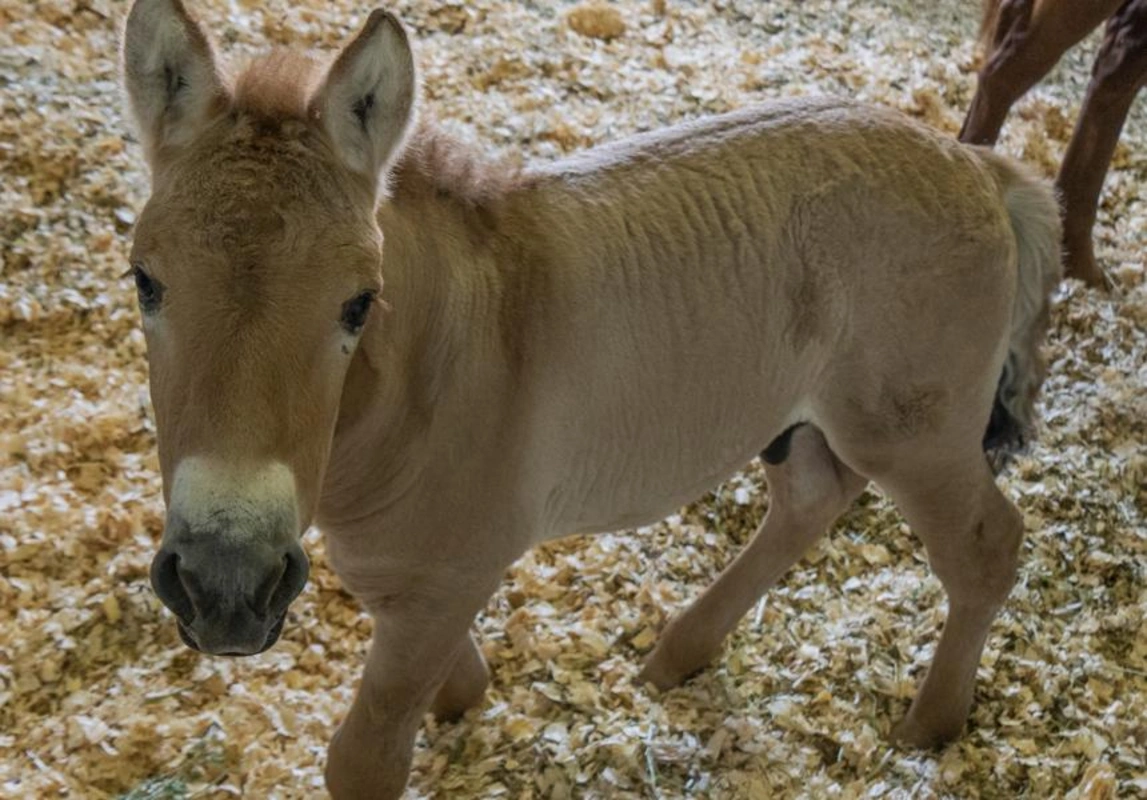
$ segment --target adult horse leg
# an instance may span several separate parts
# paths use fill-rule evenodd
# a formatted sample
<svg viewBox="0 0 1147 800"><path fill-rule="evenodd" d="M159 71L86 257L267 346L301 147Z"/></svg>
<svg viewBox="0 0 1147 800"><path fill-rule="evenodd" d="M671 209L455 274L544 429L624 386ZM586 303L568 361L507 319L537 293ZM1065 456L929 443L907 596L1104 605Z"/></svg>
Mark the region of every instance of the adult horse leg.
<svg viewBox="0 0 1147 800"><path fill-rule="evenodd" d="M1127 0L1109 21L1073 135L1056 181L1064 206L1064 244L1066 276L1081 279L1092 285L1101 285L1104 277L1094 258L1092 235L1102 185L1124 123L1134 98L1147 79L1147 0Z"/></svg>
<svg viewBox="0 0 1147 800"><path fill-rule="evenodd" d="M828 447L821 432L809 423L789 432L789 452L774 459L784 463L770 464L770 450L764 456L770 501L767 515L751 542L698 600L669 624L643 668L642 677L663 689L675 686L708 664L719 651L724 639L751 606L795 563L862 491L868 482L845 467Z"/></svg>
<svg viewBox="0 0 1147 800"><path fill-rule="evenodd" d="M1066 50L1080 41L1113 13L1123 0L1004 0L986 4L985 25L993 28L986 32L989 49L978 77L976 91L959 135L959 140L971 144L994 145L1011 106L1049 72Z"/></svg>

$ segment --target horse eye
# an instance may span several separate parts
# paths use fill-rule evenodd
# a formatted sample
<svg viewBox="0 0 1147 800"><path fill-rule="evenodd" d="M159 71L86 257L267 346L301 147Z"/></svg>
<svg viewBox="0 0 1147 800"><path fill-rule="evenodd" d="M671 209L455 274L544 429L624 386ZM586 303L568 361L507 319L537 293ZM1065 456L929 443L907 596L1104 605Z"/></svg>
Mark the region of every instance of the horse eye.
<svg viewBox="0 0 1147 800"><path fill-rule="evenodd" d="M375 293L370 291L364 291L344 303L342 307L341 324L350 334L358 334L364 325L371 307L375 299Z"/></svg>
<svg viewBox="0 0 1147 800"><path fill-rule="evenodd" d="M152 313L158 309L162 301L163 287L159 282L152 278L138 265L132 265L131 272L135 282L139 304L143 313Z"/></svg>

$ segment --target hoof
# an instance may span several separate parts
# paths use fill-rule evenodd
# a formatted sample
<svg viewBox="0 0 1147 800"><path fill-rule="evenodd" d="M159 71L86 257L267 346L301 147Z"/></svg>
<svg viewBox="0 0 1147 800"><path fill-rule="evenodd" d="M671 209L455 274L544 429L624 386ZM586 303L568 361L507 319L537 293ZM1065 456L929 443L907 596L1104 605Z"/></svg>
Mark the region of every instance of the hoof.
<svg viewBox="0 0 1147 800"><path fill-rule="evenodd" d="M1064 277L1077 279L1094 288L1109 290L1113 287L1112 282L1101 268L1088 247L1085 251L1076 253L1073 257L1069 248L1064 260Z"/></svg>
<svg viewBox="0 0 1147 800"><path fill-rule="evenodd" d="M653 662L649 661L644 665L639 674L638 678L640 684L653 684L660 692L668 691L684 682L684 677Z"/></svg>
<svg viewBox="0 0 1147 800"><path fill-rule="evenodd" d="M487 682L484 681L463 687L445 687L436 697L430 709L435 719L440 722L455 722L462 718L467 711L480 705L484 698Z"/></svg>
<svg viewBox="0 0 1147 800"><path fill-rule="evenodd" d="M490 679L490 671L484 657L476 644L471 641L465 648L445 681L438 691L431 705L431 711L436 720L443 722L457 721L469 710L482 704Z"/></svg>
<svg viewBox="0 0 1147 800"><path fill-rule="evenodd" d="M661 692L667 691L683 684L691 678L703 671L708 659L700 665L682 667L679 663L675 664L665 657L660 649L656 649L646 661L639 674L639 682L643 684L648 683L652 684Z"/></svg>
<svg viewBox="0 0 1147 800"><path fill-rule="evenodd" d="M1097 268L1093 270L1070 271L1066 276L1070 278L1076 278L1080 280L1090 287L1110 291L1113 287L1113 282L1101 269Z"/></svg>
<svg viewBox="0 0 1147 800"><path fill-rule="evenodd" d="M471 708L475 707L478 704L465 705L440 703L436 702L431 708L431 712L435 720L440 723L455 723L462 719L466 712Z"/></svg>
<svg viewBox="0 0 1147 800"><path fill-rule="evenodd" d="M916 721L910 714L893 727L890 736L892 742L903 747L917 749L940 749L955 740L961 733L963 725L929 726L923 725Z"/></svg>

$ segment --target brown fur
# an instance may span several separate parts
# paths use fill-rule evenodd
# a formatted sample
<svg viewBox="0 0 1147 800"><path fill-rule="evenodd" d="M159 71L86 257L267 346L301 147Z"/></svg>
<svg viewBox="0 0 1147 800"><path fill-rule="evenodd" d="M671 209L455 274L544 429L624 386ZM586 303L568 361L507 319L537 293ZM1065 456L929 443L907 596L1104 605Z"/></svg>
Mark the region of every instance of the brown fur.
<svg viewBox="0 0 1147 800"><path fill-rule="evenodd" d="M522 166L507 157L492 159L479 155L474 147L440 128L431 117L424 115L419 121L405 150L396 165L393 176L395 191L409 197L429 193L439 198L452 200L477 213L494 213L510 193L524 185Z"/></svg>
<svg viewBox="0 0 1147 800"><path fill-rule="evenodd" d="M524 180L521 165L508 157L492 159L479 155L473 146L440 128L430 115L422 115L392 172L391 189L407 197L431 196L456 202L473 214L477 222L496 212L504 197L521 186ZM236 114L246 114L266 122L306 121L310 113L309 107L322 74L323 62L309 54L285 48L252 60L236 79L231 108Z"/></svg>
<svg viewBox="0 0 1147 800"><path fill-rule="evenodd" d="M996 34L1001 6L1004 0L982 0L981 21L977 36L977 47L980 51L981 62L986 59L993 44L993 40Z"/></svg>
<svg viewBox="0 0 1147 800"><path fill-rule="evenodd" d="M291 120L307 120L308 105L322 75L320 62L308 55L290 49L279 49L251 62L237 78L232 99L232 108L239 113L251 114L261 119L276 122Z"/></svg>
<svg viewBox="0 0 1147 800"><path fill-rule="evenodd" d="M963 142L994 145L1011 107L1053 68L1065 52L1106 21L1105 35L1056 184L1063 203L1063 248L1067 275L1097 286L1107 282L1094 256L1092 236L1102 185L1123 125L1135 96L1147 81L1147 0L984 0L980 37L984 57L978 73L977 88L958 138Z"/></svg>

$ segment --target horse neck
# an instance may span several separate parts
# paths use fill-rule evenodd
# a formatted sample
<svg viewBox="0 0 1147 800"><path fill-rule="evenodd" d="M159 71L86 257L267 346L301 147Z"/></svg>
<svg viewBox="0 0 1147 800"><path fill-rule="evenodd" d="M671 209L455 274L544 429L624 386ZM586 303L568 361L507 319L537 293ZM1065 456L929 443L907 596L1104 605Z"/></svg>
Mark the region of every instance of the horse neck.
<svg viewBox="0 0 1147 800"><path fill-rule="evenodd" d="M521 436L520 421L562 368L550 358L554 342L567 342L577 334L570 326L615 320L617 306L631 300L608 273L619 260L652 258L625 236L625 219L648 212L627 207L626 179L609 180L610 162L580 167L571 180L557 170L520 180L492 198L440 191L441 183L430 170L401 169L393 197L380 208L379 219L383 234L384 308L365 336L347 379L323 499L347 507L369 493L372 505L384 505L422 478L435 442L449 441L453 452L489 453L495 447L504 461L513 461L505 443Z"/></svg>
<svg viewBox="0 0 1147 800"><path fill-rule="evenodd" d="M436 193L431 186L409 185L396 187L394 196L379 209L379 220L383 235L383 302L362 340L346 381L324 489L324 505L330 508L361 504L367 492L371 503L380 507L401 496L425 466L427 440L442 434L447 399L463 392L473 400L476 426L481 408L498 408L498 402L481 403L484 397L504 396L509 386L504 354L507 346L495 328L505 284L502 273L513 270L513 246L508 244L496 219L483 216L457 198Z"/></svg>

